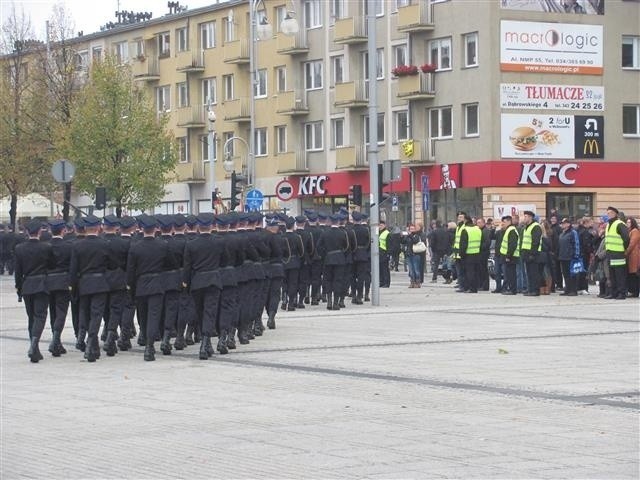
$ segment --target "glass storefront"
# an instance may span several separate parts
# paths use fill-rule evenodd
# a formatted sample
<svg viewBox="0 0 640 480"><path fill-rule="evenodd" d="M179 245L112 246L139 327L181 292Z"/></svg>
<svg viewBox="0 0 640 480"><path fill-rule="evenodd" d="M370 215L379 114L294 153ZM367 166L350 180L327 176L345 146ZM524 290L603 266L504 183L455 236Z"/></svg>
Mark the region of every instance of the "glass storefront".
<svg viewBox="0 0 640 480"><path fill-rule="evenodd" d="M593 194L587 193L546 193L547 218L551 215L554 210L559 218L567 217L575 219L585 216L590 216L594 215L593 206Z"/></svg>
<svg viewBox="0 0 640 480"><path fill-rule="evenodd" d="M456 221L456 213L461 210L466 212L472 217L477 217L482 215L482 190L478 188L459 188L453 189L432 191L430 195L430 220L438 219L444 222L452 221Z"/></svg>

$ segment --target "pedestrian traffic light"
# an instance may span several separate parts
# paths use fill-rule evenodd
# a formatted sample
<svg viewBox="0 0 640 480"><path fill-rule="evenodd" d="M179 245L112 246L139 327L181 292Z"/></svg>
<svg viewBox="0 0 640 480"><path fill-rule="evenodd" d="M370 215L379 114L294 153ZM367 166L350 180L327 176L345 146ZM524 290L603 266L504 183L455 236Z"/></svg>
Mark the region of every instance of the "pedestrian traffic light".
<svg viewBox="0 0 640 480"><path fill-rule="evenodd" d="M388 185L388 182L384 182L383 164L378 164L378 204L382 204L386 200L390 199L390 193L383 192L383 188Z"/></svg>
<svg viewBox="0 0 640 480"><path fill-rule="evenodd" d="M106 188L104 187L96 187L95 196L95 209L98 210L104 210L106 206Z"/></svg>
<svg viewBox="0 0 640 480"><path fill-rule="evenodd" d="M231 175L231 193L230 210L234 211L233 210L242 203L242 196L243 188L246 184L246 177L240 174L238 174L234 171Z"/></svg>
<svg viewBox="0 0 640 480"><path fill-rule="evenodd" d="M352 185L350 188L350 193L349 198L352 204L362 207L362 185L356 184L357 185Z"/></svg>

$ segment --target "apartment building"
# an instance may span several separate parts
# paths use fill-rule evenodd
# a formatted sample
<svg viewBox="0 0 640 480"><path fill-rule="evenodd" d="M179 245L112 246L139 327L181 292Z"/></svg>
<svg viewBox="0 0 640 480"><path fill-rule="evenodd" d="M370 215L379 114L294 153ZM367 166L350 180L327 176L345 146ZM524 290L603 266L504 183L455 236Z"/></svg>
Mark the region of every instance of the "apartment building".
<svg viewBox="0 0 640 480"><path fill-rule="evenodd" d="M107 51L130 63L136 80L151 91L159 112L167 112L181 151L175 177L156 213L211 211L211 190L216 187L222 200L230 198L230 173L224 164L241 173L248 165L252 116L254 121L255 182L252 187L264 194L263 209L286 209L295 213L311 207L329 209L348 202L351 185L362 185L367 210L369 187L368 143L369 81L376 81L378 161L401 160L400 178L384 187L393 197L382 205L382 213L398 224L411 220L452 219L458 209L490 217L531 208L544 217L554 208L563 216L598 215L611 203L632 216L640 214L640 2L631 0L596 4L596 0L417 1L413 0L267 0L263 2L227 1L77 38L79 59L87 64ZM254 55L250 55L250 11L253 7L259 23L270 22L274 34L255 43ZM376 72L368 72L368 7L375 9ZM299 33L286 36L279 24L293 12L299 23ZM215 146L209 157L207 109L215 111ZM253 59L256 74L253 82L249 63ZM214 186L210 180L211 159L214 165Z"/></svg>

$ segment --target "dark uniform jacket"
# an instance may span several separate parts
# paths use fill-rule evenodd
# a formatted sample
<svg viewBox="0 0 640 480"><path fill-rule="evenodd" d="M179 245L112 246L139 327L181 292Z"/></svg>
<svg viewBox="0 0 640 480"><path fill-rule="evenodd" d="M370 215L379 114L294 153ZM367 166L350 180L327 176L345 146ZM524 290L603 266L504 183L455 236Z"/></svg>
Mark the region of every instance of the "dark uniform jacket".
<svg viewBox="0 0 640 480"><path fill-rule="evenodd" d="M284 260L288 258L290 254L288 243L282 234L267 232L266 240L270 251L269 264L269 275L273 278L277 278L284 277Z"/></svg>
<svg viewBox="0 0 640 480"><path fill-rule="evenodd" d="M320 240L319 248L322 256L323 256L325 265L342 265L346 264L345 256L344 254L349 247L349 242L348 237L345 231L337 227L331 227L324 232Z"/></svg>
<svg viewBox="0 0 640 480"><path fill-rule="evenodd" d="M293 269L300 268L302 260L305 254L305 248L302 240L300 236L295 232L291 231L284 232L284 237L287 241L289 245L290 256L288 260L284 264L284 269L287 270Z"/></svg>
<svg viewBox="0 0 640 480"><path fill-rule="evenodd" d="M108 242L102 238L92 235L90 235L81 240L74 241L73 246L70 269L70 281L73 288L78 290L79 295L86 295L107 292L111 289L105 276L106 271L115 266L111 256Z"/></svg>
<svg viewBox="0 0 640 480"><path fill-rule="evenodd" d="M163 294L165 290L165 281L163 272L176 269L178 266L176 261L169 249L168 243L160 238L148 237L144 237L143 239L132 244L130 248L127 263L127 283L134 295L138 297L159 294Z"/></svg>
<svg viewBox="0 0 640 480"><path fill-rule="evenodd" d="M46 276L47 270L53 261L51 245L36 239L31 239L18 245L15 247L15 268L14 272L15 286L19 295L27 295L39 293L47 293Z"/></svg>
<svg viewBox="0 0 640 480"><path fill-rule="evenodd" d="M244 263L245 257L245 253L233 232L224 232L218 236L224 241L226 258L222 266L222 283L223 287L237 286L240 279L240 275L239 267Z"/></svg>
<svg viewBox="0 0 640 480"><path fill-rule="evenodd" d="M70 268L73 245L72 243L61 238L53 237L50 242L52 253L52 262L47 273L47 287L49 291L66 291L70 285L70 281L69 272Z"/></svg>
<svg viewBox="0 0 640 480"><path fill-rule="evenodd" d="M362 224L354 225L353 229L356 239L356 246L355 251L353 255L353 260L356 262L366 262L370 260L370 248L371 246L370 231L367 225Z"/></svg>
<svg viewBox="0 0 640 480"><path fill-rule="evenodd" d="M114 234L106 234L103 238L109 242L109 247L114 268L111 269L106 272L106 277L112 291L124 290L126 287L126 269L128 254L131 243L131 237L129 236L122 237Z"/></svg>
<svg viewBox="0 0 640 480"><path fill-rule="evenodd" d="M311 264L315 249L314 239L309 231L305 229L296 229L295 233L300 236L303 246L304 253L302 257L301 261L303 265L309 265Z"/></svg>
<svg viewBox="0 0 640 480"><path fill-rule="evenodd" d="M185 243L183 262L183 281L189 288L192 291L214 286L222 288L222 283L221 266L227 263L227 259L224 240L220 236L204 233Z"/></svg>

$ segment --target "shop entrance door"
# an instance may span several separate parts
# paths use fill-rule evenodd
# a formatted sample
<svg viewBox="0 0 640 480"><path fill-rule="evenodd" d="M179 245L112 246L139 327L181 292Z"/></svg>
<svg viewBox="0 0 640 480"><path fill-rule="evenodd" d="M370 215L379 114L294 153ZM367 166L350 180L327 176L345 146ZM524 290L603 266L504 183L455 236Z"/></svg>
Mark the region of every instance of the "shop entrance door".
<svg viewBox="0 0 640 480"><path fill-rule="evenodd" d="M576 219L586 216L594 216L593 205L593 194L587 193L547 193L546 196L547 217L548 219L554 209L557 213L559 222L564 217Z"/></svg>

